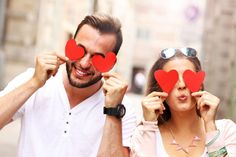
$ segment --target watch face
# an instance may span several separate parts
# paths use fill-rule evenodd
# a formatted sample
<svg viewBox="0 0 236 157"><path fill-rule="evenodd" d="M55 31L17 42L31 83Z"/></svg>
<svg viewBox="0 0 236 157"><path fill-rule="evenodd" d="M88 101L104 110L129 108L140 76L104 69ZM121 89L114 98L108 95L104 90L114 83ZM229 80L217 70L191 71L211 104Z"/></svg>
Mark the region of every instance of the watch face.
<svg viewBox="0 0 236 157"><path fill-rule="evenodd" d="M126 111L126 109L124 105L120 104L117 106L117 110L119 114L120 119L121 118L125 115Z"/></svg>

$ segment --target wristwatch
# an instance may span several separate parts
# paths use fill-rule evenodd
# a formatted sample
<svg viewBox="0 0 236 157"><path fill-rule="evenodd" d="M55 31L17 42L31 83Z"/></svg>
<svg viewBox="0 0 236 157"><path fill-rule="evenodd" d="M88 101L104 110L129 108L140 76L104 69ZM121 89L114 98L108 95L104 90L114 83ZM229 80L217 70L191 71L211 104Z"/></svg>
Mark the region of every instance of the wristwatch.
<svg viewBox="0 0 236 157"><path fill-rule="evenodd" d="M123 104L119 104L115 107L109 107L111 108L104 107L103 113L108 115L118 117L116 118L121 118L125 115L126 111L126 109L124 105Z"/></svg>

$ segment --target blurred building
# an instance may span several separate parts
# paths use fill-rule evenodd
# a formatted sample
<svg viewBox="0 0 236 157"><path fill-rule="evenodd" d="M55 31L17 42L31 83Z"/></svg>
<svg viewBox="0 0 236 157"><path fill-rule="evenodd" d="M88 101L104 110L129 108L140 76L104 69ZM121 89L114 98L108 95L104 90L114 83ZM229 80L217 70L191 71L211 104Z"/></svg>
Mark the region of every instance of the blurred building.
<svg viewBox="0 0 236 157"><path fill-rule="evenodd" d="M154 63L157 59L161 50L166 48L173 47L177 48L182 47L194 47L199 53L199 57L201 58L202 35L203 31L205 4L205 0L200 0L196 1L192 0L167 0L163 1L151 0L146 1L140 0L136 0L134 4L135 13L136 31L136 35L135 46L133 50L133 67L131 67L133 70L133 80L138 73L136 72L142 71L146 76L150 68ZM138 87L135 86L135 82L132 82L134 93ZM146 85L144 83L143 87Z"/></svg>
<svg viewBox="0 0 236 157"><path fill-rule="evenodd" d="M236 0L208 0L206 7L206 17L204 30L203 43L204 60L203 61L205 69L207 73L206 84L206 89L218 96L221 100L219 117L225 117L232 118L236 120L236 80Z"/></svg>

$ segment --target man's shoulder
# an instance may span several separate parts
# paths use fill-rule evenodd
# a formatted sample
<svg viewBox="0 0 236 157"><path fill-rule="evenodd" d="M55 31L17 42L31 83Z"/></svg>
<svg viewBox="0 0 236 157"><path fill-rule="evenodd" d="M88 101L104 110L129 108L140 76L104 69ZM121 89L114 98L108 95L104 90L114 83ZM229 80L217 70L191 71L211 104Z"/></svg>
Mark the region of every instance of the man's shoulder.
<svg viewBox="0 0 236 157"><path fill-rule="evenodd" d="M30 79L33 75L35 70L34 68L27 68L25 71L15 77L12 81L16 81L20 84L23 82L25 82Z"/></svg>
<svg viewBox="0 0 236 157"><path fill-rule="evenodd" d="M20 74L16 76L9 82L8 83L6 87L5 87L3 91L10 91L23 84L26 82L33 76L34 72L34 68L29 68Z"/></svg>

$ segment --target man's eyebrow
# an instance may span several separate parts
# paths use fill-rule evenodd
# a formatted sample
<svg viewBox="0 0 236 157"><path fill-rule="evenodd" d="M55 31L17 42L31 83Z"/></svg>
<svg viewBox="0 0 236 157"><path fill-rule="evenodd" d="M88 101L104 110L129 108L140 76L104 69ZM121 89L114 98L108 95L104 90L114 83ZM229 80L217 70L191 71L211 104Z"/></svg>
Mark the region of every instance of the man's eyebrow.
<svg viewBox="0 0 236 157"><path fill-rule="evenodd" d="M101 55L99 56L105 57L104 53L100 52L93 52L92 56L93 55ZM87 52L87 51L84 45L83 45L79 43L76 45L79 46L83 48L85 52L86 54Z"/></svg>
<svg viewBox="0 0 236 157"><path fill-rule="evenodd" d="M105 57L104 53L100 52L94 52L93 55L99 55L103 57Z"/></svg>
<svg viewBox="0 0 236 157"><path fill-rule="evenodd" d="M84 45L83 45L79 43L76 45L79 46L83 48L85 52L86 54L87 52L87 51Z"/></svg>

